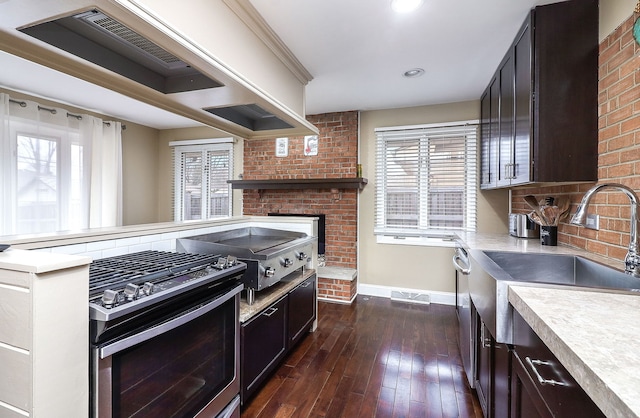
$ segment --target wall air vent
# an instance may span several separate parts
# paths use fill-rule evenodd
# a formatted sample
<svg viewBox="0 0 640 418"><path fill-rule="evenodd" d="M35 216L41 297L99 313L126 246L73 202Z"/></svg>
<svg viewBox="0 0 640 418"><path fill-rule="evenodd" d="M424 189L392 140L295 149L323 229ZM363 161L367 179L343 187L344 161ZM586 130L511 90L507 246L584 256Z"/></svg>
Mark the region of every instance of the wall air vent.
<svg viewBox="0 0 640 418"><path fill-rule="evenodd" d="M260 107L256 104L249 104L245 105L240 105L224 107L210 108L204 108L204 110L236 124L240 125L253 131L257 131L292 128L293 126Z"/></svg>
<svg viewBox="0 0 640 418"><path fill-rule="evenodd" d="M165 94L221 87L221 83L201 73L179 58L120 22L98 10L94 9L89 11L20 29L24 33L65 51Z"/></svg>

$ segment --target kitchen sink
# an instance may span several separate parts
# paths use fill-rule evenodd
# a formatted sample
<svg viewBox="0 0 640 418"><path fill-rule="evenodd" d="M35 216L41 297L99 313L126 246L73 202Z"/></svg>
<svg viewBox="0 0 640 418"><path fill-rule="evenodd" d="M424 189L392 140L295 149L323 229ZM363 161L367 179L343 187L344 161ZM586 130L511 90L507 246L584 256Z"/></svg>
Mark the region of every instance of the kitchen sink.
<svg viewBox="0 0 640 418"><path fill-rule="evenodd" d="M487 256L505 272L510 276L509 280L521 282L533 282L616 289L640 291L640 279L634 277L623 272L587 259L578 256L568 255L521 253L501 251L483 251Z"/></svg>
<svg viewBox="0 0 640 418"><path fill-rule="evenodd" d="M640 280L623 272L588 259L579 256L571 255L536 253L526 253L503 251L490 251L470 250L469 293L479 315L498 343L512 344L512 314L508 300L508 286L515 284L532 283L578 287L599 291L640 292Z"/></svg>

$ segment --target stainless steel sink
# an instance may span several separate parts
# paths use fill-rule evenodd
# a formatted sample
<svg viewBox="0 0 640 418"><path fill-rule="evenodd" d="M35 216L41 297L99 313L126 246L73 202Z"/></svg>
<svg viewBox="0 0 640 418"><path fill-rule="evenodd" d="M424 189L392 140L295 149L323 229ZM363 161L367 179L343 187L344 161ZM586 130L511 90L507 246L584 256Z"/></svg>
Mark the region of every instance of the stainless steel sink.
<svg viewBox="0 0 640 418"><path fill-rule="evenodd" d="M534 283L560 285L597 289L613 289L617 291L640 292L640 280L623 272L579 256L536 253L525 253L502 251L487 251L471 250L469 285L470 295L480 316L498 342L512 344L512 313L509 308L508 297L508 284Z"/></svg>
<svg viewBox="0 0 640 418"><path fill-rule="evenodd" d="M617 289L622 289L640 291L640 279L634 277L623 272L587 259L578 256L568 255L521 253L497 251L483 251L489 258L510 276L510 280L522 282L534 282Z"/></svg>

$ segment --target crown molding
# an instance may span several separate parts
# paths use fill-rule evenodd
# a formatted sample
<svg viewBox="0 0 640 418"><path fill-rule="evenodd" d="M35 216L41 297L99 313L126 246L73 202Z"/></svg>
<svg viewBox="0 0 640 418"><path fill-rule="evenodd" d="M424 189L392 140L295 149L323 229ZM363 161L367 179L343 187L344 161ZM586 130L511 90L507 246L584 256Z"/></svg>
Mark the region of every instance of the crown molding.
<svg viewBox="0 0 640 418"><path fill-rule="evenodd" d="M273 30L250 2L249 0L222 0L245 24L248 28L254 32L258 37L280 60L296 77L299 81L305 85L311 81L313 77Z"/></svg>

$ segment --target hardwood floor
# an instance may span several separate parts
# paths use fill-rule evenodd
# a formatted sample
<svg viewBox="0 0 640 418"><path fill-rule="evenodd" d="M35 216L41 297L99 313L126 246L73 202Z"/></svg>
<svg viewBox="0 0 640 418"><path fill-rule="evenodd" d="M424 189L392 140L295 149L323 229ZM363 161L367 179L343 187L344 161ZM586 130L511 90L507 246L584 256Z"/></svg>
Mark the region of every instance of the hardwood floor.
<svg viewBox="0 0 640 418"><path fill-rule="evenodd" d="M359 296L351 306L319 302L319 318L318 329L304 338L251 400L243 408L241 418L269 418L300 417L354 418L483 417L475 393L468 387L457 345L458 327L454 307L434 304L422 305L394 302L384 298Z"/></svg>

